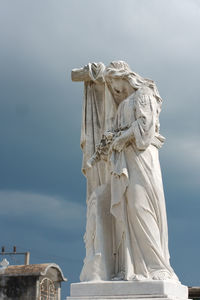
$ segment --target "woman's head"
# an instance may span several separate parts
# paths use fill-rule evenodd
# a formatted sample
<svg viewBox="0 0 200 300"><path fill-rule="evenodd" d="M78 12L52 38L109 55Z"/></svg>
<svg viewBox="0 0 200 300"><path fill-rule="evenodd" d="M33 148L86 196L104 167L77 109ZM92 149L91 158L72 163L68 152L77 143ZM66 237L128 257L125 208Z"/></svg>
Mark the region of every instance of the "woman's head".
<svg viewBox="0 0 200 300"><path fill-rule="evenodd" d="M152 89L153 93L156 98L158 102L162 102L162 100L160 96L154 81L142 77L138 74L132 71L127 63L123 61L113 61L106 67L104 75L107 83L117 103L119 103L125 99L136 90L143 86L146 86Z"/></svg>

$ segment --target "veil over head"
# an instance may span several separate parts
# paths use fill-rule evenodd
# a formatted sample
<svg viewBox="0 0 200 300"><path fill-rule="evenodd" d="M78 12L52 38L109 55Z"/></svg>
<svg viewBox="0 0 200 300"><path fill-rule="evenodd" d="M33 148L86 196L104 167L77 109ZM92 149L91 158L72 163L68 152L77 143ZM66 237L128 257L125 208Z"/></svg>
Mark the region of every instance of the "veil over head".
<svg viewBox="0 0 200 300"><path fill-rule="evenodd" d="M159 93L155 83L154 81L146 78L141 77L140 75L132 71L127 63L123 61L112 61L106 68L104 72L104 74L105 80L109 81L109 78L119 78L127 80L133 88L137 90L138 89L143 86L146 86L152 89L153 93L155 97L158 102L162 103L162 99Z"/></svg>

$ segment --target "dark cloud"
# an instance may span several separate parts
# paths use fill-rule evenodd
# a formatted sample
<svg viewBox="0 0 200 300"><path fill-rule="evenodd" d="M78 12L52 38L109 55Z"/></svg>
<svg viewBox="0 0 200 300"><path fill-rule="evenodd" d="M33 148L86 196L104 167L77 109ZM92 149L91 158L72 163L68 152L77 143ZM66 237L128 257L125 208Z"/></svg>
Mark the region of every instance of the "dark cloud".
<svg viewBox="0 0 200 300"><path fill-rule="evenodd" d="M199 186L199 129L200 59L199 55L200 39L198 29L200 25L200 6L198 1L179 0L162 1L156 0L148 1L124 0L97 1L87 0L83 1L63 0L56 2L52 0L37 1L20 0L14 2L2 0L0 10L0 38L1 44L0 63L1 67L0 78L0 148L1 168L0 172L1 208L1 230L2 242L10 246L15 243L24 249L31 249L33 262L37 262L53 260L61 265L66 276L77 282L84 254L82 238L84 230L84 213L79 217L68 214L68 207L75 205L85 206L85 181L80 171L81 165L81 153L79 145L83 83L71 83L70 72L72 68L81 66L91 61L103 61L106 65L112 60L121 59L126 60L133 70L146 77L154 79L164 100L161 116L161 131L168 139L160 153L167 204L169 224L170 247L173 266L184 283L199 286L196 262L200 244L195 237L198 236ZM57 221L59 210L52 216L54 200L61 204L62 218ZM43 202L48 209L43 216ZM27 205L23 204L26 197Z"/></svg>

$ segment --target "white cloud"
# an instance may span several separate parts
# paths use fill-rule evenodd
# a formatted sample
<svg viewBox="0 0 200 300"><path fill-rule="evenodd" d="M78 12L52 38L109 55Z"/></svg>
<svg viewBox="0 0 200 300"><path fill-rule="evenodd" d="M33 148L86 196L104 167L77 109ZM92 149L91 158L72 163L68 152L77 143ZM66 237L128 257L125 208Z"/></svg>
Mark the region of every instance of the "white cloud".
<svg viewBox="0 0 200 300"><path fill-rule="evenodd" d="M190 135L192 136L183 136L177 137L171 136L169 140L167 140L167 147L168 157L169 155L172 160L173 157L173 161L175 160L185 167L187 169L191 169L195 170L196 169L200 169L200 157L199 153L200 145L200 141L198 136L194 136Z"/></svg>
<svg viewBox="0 0 200 300"><path fill-rule="evenodd" d="M172 135L167 139L166 143L161 151L162 162L161 167L163 166L166 170L166 168L173 178L174 184L180 188L182 187L188 189L193 189L197 191L199 190L200 166L200 154L199 156L200 142L199 137L191 134L190 136L188 135L176 136ZM180 196L181 194L181 189L180 190ZM171 180L172 178L167 178Z"/></svg>
<svg viewBox="0 0 200 300"><path fill-rule="evenodd" d="M21 219L25 218L30 220L45 227L49 227L57 229L75 229L79 228L83 225L85 213L85 209L82 205L57 197L26 192L18 191L4 191L0 190L0 216L7 216L11 220L13 217Z"/></svg>

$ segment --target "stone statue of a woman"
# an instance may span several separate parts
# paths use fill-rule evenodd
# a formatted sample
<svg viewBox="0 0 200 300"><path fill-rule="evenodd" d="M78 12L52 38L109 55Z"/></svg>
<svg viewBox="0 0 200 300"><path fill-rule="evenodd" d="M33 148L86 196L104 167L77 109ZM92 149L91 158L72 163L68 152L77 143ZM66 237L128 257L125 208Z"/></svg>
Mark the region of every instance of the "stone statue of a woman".
<svg viewBox="0 0 200 300"><path fill-rule="evenodd" d="M129 280L140 279L151 279L160 280L169 279L178 280L170 265L169 258L167 221L165 204L158 152L163 144L164 139L159 132L159 116L161 109L162 100L154 82L143 78L131 71L128 65L122 62L114 62L106 69L105 76L106 80L111 89L114 96L120 103L117 111L115 123L115 130L121 133L114 141L111 146L109 161L110 166L111 186L111 213L114 217L115 223L115 238L116 260L115 274L116 278ZM127 94L125 100L123 94Z"/></svg>
<svg viewBox="0 0 200 300"><path fill-rule="evenodd" d="M168 234L165 202L158 153L164 142L164 137L159 134L159 117L162 101L155 84L152 80L146 79L131 71L130 67L123 61L114 61L107 68L102 64L89 65L83 69L79 80L85 80L85 96L82 137L84 134L84 148L83 146L85 172L89 183L86 237L86 254L85 263L82 271L81 280L85 281L98 279L107 280L141 280L145 279L156 280L172 280L179 281L170 265L168 246ZM80 70L75 70L72 79L77 80L76 76Z"/></svg>

